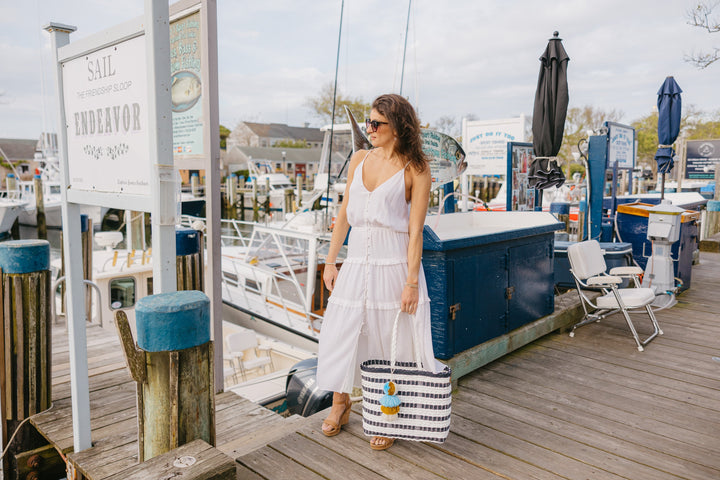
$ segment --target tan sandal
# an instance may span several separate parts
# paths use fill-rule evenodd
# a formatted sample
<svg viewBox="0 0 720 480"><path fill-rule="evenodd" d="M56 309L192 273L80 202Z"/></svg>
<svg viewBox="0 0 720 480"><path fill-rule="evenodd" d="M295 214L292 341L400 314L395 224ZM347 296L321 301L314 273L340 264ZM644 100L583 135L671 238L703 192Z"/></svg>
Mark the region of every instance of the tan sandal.
<svg viewBox="0 0 720 480"><path fill-rule="evenodd" d="M390 438L382 437L373 437L373 438L370 442L370 447L374 450L385 450L391 447L394 443L394 439ZM383 439L385 443L381 444L375 444L371 442L376 439Z"/></svg>
<svg viewBox="0 0 720 480"><path fill-rule="evenodd" d="M328 417L323 421L323 425L327 425L332 428L329 430L321 429L323 434L329 437L335 436L340 433L342 426L349 423L349 417L351 412L352 402L348 396L346 402L344 402L345 408L343 412L340 417L340 421L336 422ZM340 405L335 403L332 405Z"/></svg>

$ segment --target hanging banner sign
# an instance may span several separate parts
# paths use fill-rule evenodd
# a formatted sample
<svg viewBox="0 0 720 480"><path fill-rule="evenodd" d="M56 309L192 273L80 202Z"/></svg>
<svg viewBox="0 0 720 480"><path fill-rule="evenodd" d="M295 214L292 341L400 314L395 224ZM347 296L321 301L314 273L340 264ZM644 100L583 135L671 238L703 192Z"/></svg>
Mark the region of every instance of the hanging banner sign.
<svg viewBox="0 0 720 480"><path fill-rule="evenodd" d="M608 143L607 168L611 169L616 162L619 169L633 169L635 162L635 131L632 127L611 122L604 122L608 128L609 139Z"/></svg>
<svg viewBox="0 0 720 480"><path fill-rule="evenodd" d="M687 144L685 179L715 179L715 170L720 162L720 140L689 140Z"/></svg>
<svg viewBox="0 0 720 480"><path fill-rule="evenodd" d="M203 139L204 131L202 91L203 91L201 48L201 15L199 11L171 22L170 27L171 87L173 138L173 146L174 158L178 160L184 158L202 158L204 151Z"/></svg>
<svg viewBox="0 0 720 480"><path fill-rule="evenodd" d="M149 141L147 125L147 80L144 36L138 36L131 39L68 61L63 63L63 82L70 188L94 192L122 193L150 195L150 176Z"/></svg>
<svg viewBox="0 0 720 480"><path fill-rule="evenodd" d="M465 150L468 167L465 173L471 175L505 175L507 171L507 142L525 142L527 135L527 121L525 115L516 118L488 121L463 121L463 149Z"/></svg>

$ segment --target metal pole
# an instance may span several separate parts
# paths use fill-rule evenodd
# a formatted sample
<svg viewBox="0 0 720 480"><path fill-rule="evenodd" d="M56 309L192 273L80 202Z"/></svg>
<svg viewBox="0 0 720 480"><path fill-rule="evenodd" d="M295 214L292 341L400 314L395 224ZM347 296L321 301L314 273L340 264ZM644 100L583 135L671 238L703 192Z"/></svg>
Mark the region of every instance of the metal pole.
<svg viewBox="0 0 720 480"><path fill-rule="evenodd" d="M51 34L51 38L57 90L59 121L58 126L58 151L60 162L62 185L61 194L62 202L61 207L63 231L63 247L66 270L66 283L68 299L67 312L71 389L72 416L74 447L76 453L92 446L91 435L86 329L85 290L83 279L82 262L76 260L82 257L80 208L78 204L69 203L67 199L67 188L70 182L67 164L68 155L62 67L58 62L58 49L69 44L69 34L76 30L76 27L54 23L50 23L43 28Z"/></svg>
<svg viewBox="0 0 720 480"><path fill-rule="evenodd" d="M401 71L401 77L399 94L402 95L405 61L407 45L408 34L409 26L409 21L411 10L411 0L408 0L408 10L407 17L405 34L403 55ZM465 202L465 207L468 202Z"/></svg>
<svg viewBox="0 0 720 480"><path fill-rule="evenodd" d="M167 0L145 0L145 32L148 96L148 110L149 154L154 164L151 187L153 200L152 211L152 233L154 293L163 293L176 291L176 273L175 228L177 210L176 187L176 172L173 164L172 145L173 141L172 128L170 85L170 54L169 9Z"/></svg>
<svg viewBox="0 0 720 480"><path fill-rule="evenodd" d="M342 26L344 7L344 0L342 0L341 5L340 23L338 37L338 43L336 59L336 63L333 98L331 122L330 139L328 153L328 170L327 168L328 178L326 196L326 221L325 226L329 225L329 214L330 192L330 180L331 170L332 150L334 131L336 100L337 84L341 38ZM302 189L299 189L298 203L300 201Z"/></svg>

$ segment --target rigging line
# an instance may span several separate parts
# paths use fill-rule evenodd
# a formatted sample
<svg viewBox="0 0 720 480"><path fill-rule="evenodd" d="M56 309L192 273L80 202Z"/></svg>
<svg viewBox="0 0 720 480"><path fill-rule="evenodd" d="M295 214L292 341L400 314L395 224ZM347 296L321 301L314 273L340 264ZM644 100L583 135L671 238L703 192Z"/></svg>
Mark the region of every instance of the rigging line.
<svg viewBox="0 0 720 480"><path fill-rule="evenodd" d="M408 0L408 10L406 24L404 44L402 61L401 74L399 94L402 95L403 83L404 77L405 61L407 45L408 32L410 17L412 0Z"/></svg>
<svg viewBox="0 0 720 480"><path fill-rule="evenodd" d="M330 139L328 151L328 166L327 173L328 177L327 181L326 202L326 221L329 220L330 186L330 182L333 140L334 134L335 112L336 106L337 86L341 41L342 27L344 8L344 0L341 3L340 22L338 36L338 43L336 59L336 63L333 95L331 120Z"/></svg>

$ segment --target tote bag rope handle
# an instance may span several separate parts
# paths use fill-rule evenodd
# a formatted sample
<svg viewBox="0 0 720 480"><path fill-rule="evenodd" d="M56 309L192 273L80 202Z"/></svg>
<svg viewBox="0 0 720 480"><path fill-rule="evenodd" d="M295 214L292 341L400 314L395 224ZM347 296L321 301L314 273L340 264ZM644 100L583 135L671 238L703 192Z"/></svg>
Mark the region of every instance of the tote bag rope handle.
<svg viewBox="0 0 720 480"><path fill-rule="evenodd" d="M395 369L397 352L397 337L399 320L402 313L402 311L398 311L394 321L392 333L391 346L390 369L391 382L393 375ZM411 330L413 346L415 358L415 362L418 368L422 368L422 364L418 341L416 337L414 325L414 315L406 314L411 321Z"/></svg>

